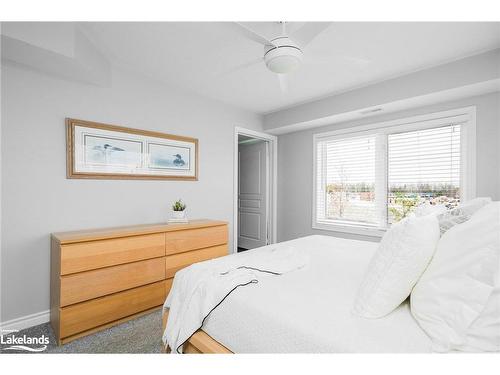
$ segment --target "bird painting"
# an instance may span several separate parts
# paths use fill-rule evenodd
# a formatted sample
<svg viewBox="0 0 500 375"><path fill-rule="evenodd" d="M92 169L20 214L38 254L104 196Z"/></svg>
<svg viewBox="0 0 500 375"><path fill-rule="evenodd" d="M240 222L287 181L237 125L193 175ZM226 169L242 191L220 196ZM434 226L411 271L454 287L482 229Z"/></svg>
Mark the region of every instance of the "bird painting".
<svg viewBox="0 0 500 375"><path fill-rule="evenodd" d="M93 149L94 150L100 151L105 154L107 152L120 151L124 151L126 150L116 147L112 146L109 144L105 144L102 146L94 146Z"/></svg>
<svg viewBox="0 0 500 375"><path fill-rule="evenodd" d="M113 154L117 154L118 153L122 156L125 152L125 150L121 148L113 146L107 143L102 145L97 145L92 148L95 154L96 153L95 157L100 158L104 164L108 164L112 159L117 159L112 157ZM121 160L121 157L119 157L119 160Z"/></svg>
<svg viewBox="0 0 500 375"><path fill-rule="evenodd" d="M185 165L185 161L183 160L181 155L180 154L176 154L172 156L176 157L175 158L173 162L174 165L180 167Z"/></svg>

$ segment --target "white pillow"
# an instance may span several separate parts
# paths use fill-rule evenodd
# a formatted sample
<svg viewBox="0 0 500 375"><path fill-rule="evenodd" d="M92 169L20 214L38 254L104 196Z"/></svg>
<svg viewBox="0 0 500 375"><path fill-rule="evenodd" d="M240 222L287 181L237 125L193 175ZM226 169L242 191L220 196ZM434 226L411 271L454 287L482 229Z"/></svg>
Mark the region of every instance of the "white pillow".
<svg viewBox="0 0 500 375"><path fill-rule="evenodd" d="M454 350L490 350L499 340L499 332L485 326L494 321L498 328L500 324L500 314L497 297L493 293L496 278L499 271L500 243L500 202L494 202L480 209L467 222L453 227L442 236L433 259L411 293L411 311L418 323L433 341L433 350L442 352Z"/></svg>
<svg viewBox="0 0 500 375"><path fill-rule="evenodd" d="M472 215L488 204L492 203L492 201L491 197L478 197L471 200L465 202L459 205L456 209L459 209L463 212Z"/></svg>
<svg viewBox="0 0 500 375"><path fill-rule="evenodd" d="M366 272L364 279L359 288L352 312L359 316L369 318L377 318L382 317L390 313L408 297L413 287L426 268L435 250L439 237L439 226L435 214L422 217L410 216L391 226L384 236Z"/></svg>
<svg viewBox="0 0 500 375"><path fill-rule="evenodd" d="M441 235L454 226L462 223L470 219L474 213L478 211L478 210L491 202L491 198L487 197L480 197L471 200L462 204L455 208L445 212L441 213L438 217Z"/></svg>
<svg viewBox="0 0 500 375"><path fill-rule="evenodd" d="M417 217L426 216L432 214L438 215L447 212L447 207L443 204L433 205L428 202L424 202L416 207L413 212Z"/></svg>
<svg viewBox="0 0 500 375"><path fill-rule="evenodd" d="M464 344L459 347L459 350L466 351L471 351L475 352L479 351L500 352L500 272L497 272L495 286L487 302L485 307L478 317L471 325L467 331L467 335ZM500 268L500 258L498 268Z"/></svg>

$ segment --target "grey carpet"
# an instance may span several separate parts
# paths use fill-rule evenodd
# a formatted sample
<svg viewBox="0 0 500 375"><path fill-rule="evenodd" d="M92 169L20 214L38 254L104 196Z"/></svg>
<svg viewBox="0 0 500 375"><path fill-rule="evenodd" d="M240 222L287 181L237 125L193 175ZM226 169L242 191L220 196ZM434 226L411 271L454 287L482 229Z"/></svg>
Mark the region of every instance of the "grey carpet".
<svg viewBox="0 0 500 375"><path fill-rule="evenodd" d="M43 353L161 353L162 349L161 338L162 334L161 329L162 325L161 310L148 314L116 326L76 340L61 346L57 346L55 342L55 338L51 327L49 323L44 324L29 328L15 333L16 337L24 335L32 337L39 337L43 334L50 338L50 343L47 348ZM24 351L5 350L9 345L0 345L0 353L27 353Z"/></svg>

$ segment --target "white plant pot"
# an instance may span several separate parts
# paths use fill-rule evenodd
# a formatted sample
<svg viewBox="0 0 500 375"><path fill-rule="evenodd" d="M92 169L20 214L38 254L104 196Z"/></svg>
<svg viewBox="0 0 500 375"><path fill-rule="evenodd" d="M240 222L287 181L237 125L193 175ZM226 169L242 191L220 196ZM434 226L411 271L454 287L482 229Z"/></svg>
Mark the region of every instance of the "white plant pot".
<svg viewBox="0 0 500 375"><path fill-rule="evenodd" d="M183 211L172 211L172 218L175 219L186 219L186 214L185 210Z"/></svg>

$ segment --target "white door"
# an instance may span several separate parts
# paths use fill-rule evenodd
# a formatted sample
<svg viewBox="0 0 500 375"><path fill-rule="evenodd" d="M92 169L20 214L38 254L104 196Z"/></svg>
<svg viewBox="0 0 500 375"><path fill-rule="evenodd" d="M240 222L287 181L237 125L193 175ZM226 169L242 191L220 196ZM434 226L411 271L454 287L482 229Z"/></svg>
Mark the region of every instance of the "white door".
<svg viewBox="0 0 500 375"><path fill-rule="evenodd" d="M268 186L267 153L268 145L266 141L258 141L257 143L239 144L239 157L238 210L238 247L245 249L250 249L266 245L268 244L268 199L267 194Z"/></svg>

